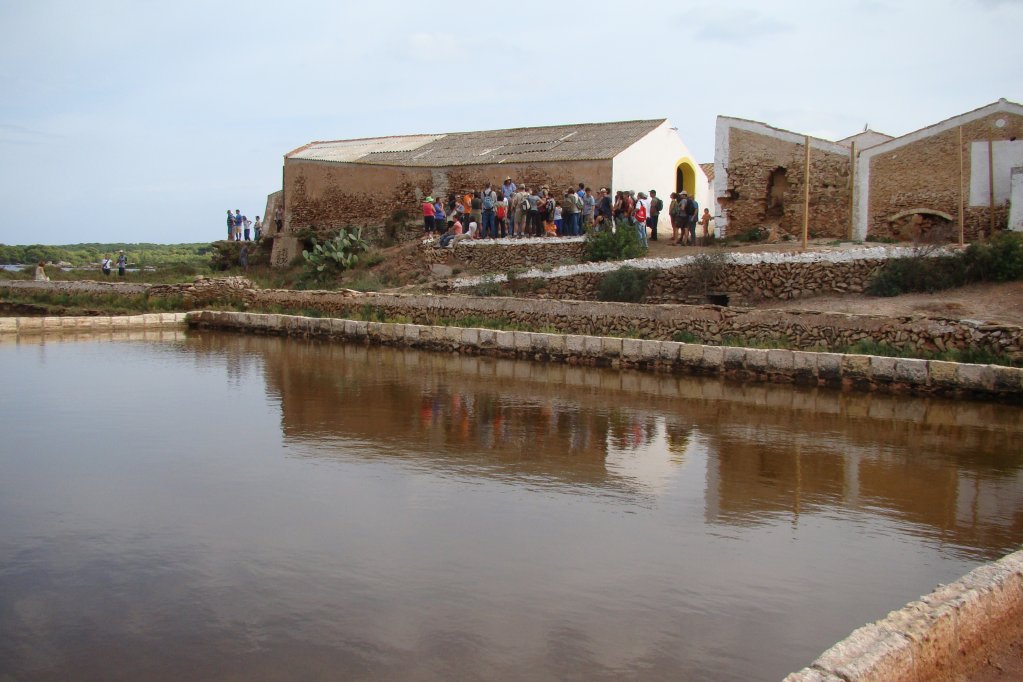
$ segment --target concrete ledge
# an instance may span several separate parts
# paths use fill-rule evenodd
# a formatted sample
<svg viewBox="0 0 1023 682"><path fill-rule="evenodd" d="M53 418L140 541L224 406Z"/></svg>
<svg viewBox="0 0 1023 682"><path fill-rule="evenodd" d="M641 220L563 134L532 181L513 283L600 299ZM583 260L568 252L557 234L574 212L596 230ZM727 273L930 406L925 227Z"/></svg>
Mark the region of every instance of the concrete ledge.
<svg viewBox="0 0 1023 682"><path fill-rule="evenodd" d="M64 333L87 333L97 331L107 332L113 330L121 331L129 329L138 330L172 328L184 328L187 323L187 317L198 313L161 313L127 316L84 316L62 317L10 317L0 318L0 335L16 335L41 334L54 335Z"/></svg>
<svg viewBox="0 0 1023 682"><path fill-rule="evenodd" d="M976 397L1023 401L1023 368L817 352L714 346L667 341L588 335L560 334L360 321L343 319L217 311L200 311L181 316L136 316L132 318L105 318L115 326L166 324L185 316L190 326L232 329L274 334L320 337L477 354L477 353L575 363L636 367L684 373L730 376L747 380L785 382L879 391ZM42 318L21 318L30 329L43 330Z"/></svg>
<svg viewBox="0 0 1023 682"><path fill-rule="evenodd" d="M999 630L1023 620L1023 549L1007 556L997 562L979 567L954 583L940 587L930 594L879 621L860 628L822 654L812 665L786 677L784 682L817 682L821 680L905 682L938 679L954 679L969 655L986 641L997 640Z"/></svg>

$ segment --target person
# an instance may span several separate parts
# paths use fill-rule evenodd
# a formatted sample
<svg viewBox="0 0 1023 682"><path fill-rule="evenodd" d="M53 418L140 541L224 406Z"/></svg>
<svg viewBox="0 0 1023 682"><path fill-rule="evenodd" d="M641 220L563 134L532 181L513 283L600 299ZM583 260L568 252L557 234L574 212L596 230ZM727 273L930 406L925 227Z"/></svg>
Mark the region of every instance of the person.
<svg viewBox="0 0 1023 682"><path fill-rule="evenodd" d="M120 250L117 259L118 276L123 278L125 276L127 260L124 250Z"/></svg>
<svg viewBox="0 0 1023 682"><path fill-rule="evenodd" d="M423 200L422 205L424 228L424 234L428 236L434 232L435 228L433 198L432 196L428 196Z"/></svg>
<svg viewBox="0 0 1023 682"><path fill-rule="evenodd" d="M282 231L283 219L283 210L279 205L275 210L275 219L276 233L280 233Z"/></svg>
<svg viewBox="0 0 1023 682"><path fill-rule="evenodd" d="M584 191L584 195L582 199L583 204L582 215L582 232L584 233L593 227L594 219L595 215L596 199L593 195L591 187L586 187Z"/></svg>
<svg viewBox="0 0 1023 682"><path fill-rule="evenodd" d="M39 261L35 269L34 278L35 281L42 281L46 282L50 281L49 277L46 275L45 268L45 261Z"/></svg>
<svg viewBox="0 0 1023 682"><path fill-rule="evenodd" d="M257 215L253 226L254 236L255 241L259 241L261 237L262 231L262 223L259 216Z"/></svg>
<svg viewBox="0 0 1023 682"><path fill-rule="evenodd" d="M696 242L696 225L699 217L698 212L699 208L697 202L685 192L683 192L683 215L685 223L686 239L690 244L695 246Z"/></svg>
<svg viewBox="0 0 1023 682"><path fill-rule="evenodd" d="M105 276L109 276L111 273L112 262L109 254L102 259L101 264L101 268L102 272Z"/></svg>
<svg viewBox="0 0 1023 682"><path fill-rule="evenodd" d="M464 225L468 222L465 218L465 207L462 200L456 197L452 214L455 220L456 220Z"/></svg>
<svg viewBox="0 0 1023 682"><path fill-rule="evenodd" d="M474 191L471 197L469 206L470 210L470 222L476 222L478 226L483 225L482 215L483 211L483 204L479 191ZM479 238L482 238L487 236L486 232L481 230Z"/></svg>
<svg viewBox="0 0 1023 682"><path fill-rule="evenodd" d="M541 196L534 191L529 193L526 198L526 202L528 207L527 214L527 222L526 237L540 236L543 232L542 221L540 215L540 208Z"/></svg>
<svg viewBox="0 0 1023 682"><path fill-rule="evenodd" d="M528 202L527 198L529 194L527 188L517 189L512 196L510 209L512 212L513 219L512 223L513 237L520 238L524 237L528 212Z"/></svg>
<svg viewBox="0 0 1023 682"><path fill-rule="evenodd" d="M508 229L508 235L511 236L515 228L515 223L514 198L517 191L517 187L510 176L505 178L501 188L504 196L510 203L507 217L509 222Z"/></svg>
<svg viewBox="0 0 1023 682"><path fill-rule="evenodd" d="M647 220L649 213L649 200L645 192L639 192L637 202L636 200L633 217L638 238L641 244L645 247L647 246Z"/></svg>
<svg viewBox="0 0 1023 682"><path fill-rule="evenodd" d="M679 245L687 245L692 237L695 243L695 235L690 233L691 228L690 223L692 217L695 213L695 203L689 197L686 191L682 191L679 196L679 211L681 235L679 241Z"/></svg>
<svg viewBox="0 0 1023 682"><path fill-rule="evenodd" d="M247 216L242 215L244 230L244 241L251 241L250 234L250 227L253 223L247 217Z"/></svg>
<svg viewBox="0 0 1023 682"><path fill-rule="evenodd" d="M597 231L613 230L613 207L611 199L609 195L609 190L605 188L601 188L598 193L599 197L596 206L596 214L595 223Z"/></svg>
<svg viewBox="0 0 1023 682"><path fill-rule="evenodd" d="M653 242L657 240L657 228L659 220L659 215L663 208L663 202L656 194L656 190L651 189L649 193L650 197L650 203L649 214L647 218L647 225L650 229L650 238Z"/></svg>
<svg viewBox="0 0 1023 682"><path fill-rule="evenodd" d="M234 232L234 220L230 208L227 211L227 240L232 240Z"/></svg>
<svg viewBox="0 0 1023 682"><path fill-rule="evenodd" d="M241 246L239 253L239 263L243 269L247 270L248 264L249 245L246 243Z"/></svg>
<svg viewBox="0 0 1023 682"><path fill-rule="evenodd" d="M553 222L555 226L555 234L558 236L566 236L566 229L564 217L564 210L561 202L556 202L553 215Z"/></svg>
<svg viewBox="0 0 1023 682"><path fill-rule="evenodd" d="M240 214L240 210L236 208L234 218L234 241L241 241L241 233L243 220L243 216Z"/></svg>
<svg viewBox="0 0 1023 682"><path fill-rule="evenodd" d="M482 212L482 235L486 238L497 238L496 221L496 208L497 196L489 181L482 192L480 197Z"/></svg>
<svg viewBox="0 0 1023 682"><path fill-rule="evenodd" d="M702 216L700 220L703 230L703 241L705 245L709 242L709 225L712 218L709 209L705 208Z"/></svg>
<svg viewBox="0 0 1023 682"><path fill-rule="evenodd" d="M498 200L495 208L496 222L499 237L504 238L509 235L508 224L509 204L509 200L503 191L498 190Z"/></svg>
<svg viewBox="0 0 1023 682"><path fill-rule="evenodd" d="M558 232L564 236L578 236L581 222L582 201L576 193L570 187L565 193L563 202L564 226Z"/></svg>
<svg viewBox="0 0 1023 682"><path fill-rule="evenodd" d="M438 196L433 204L434 212L434 230L438 231L445 226L445 213L440 196Z"/></svg>
<svg viewBox="0 0 1023 682"><path fill-rule="evenodd" d="M680 215L680 209L679 194L673 191L670 195L670 202L668 211L672 229L672 244L678 244L680 224L681 224Z"/></svg>

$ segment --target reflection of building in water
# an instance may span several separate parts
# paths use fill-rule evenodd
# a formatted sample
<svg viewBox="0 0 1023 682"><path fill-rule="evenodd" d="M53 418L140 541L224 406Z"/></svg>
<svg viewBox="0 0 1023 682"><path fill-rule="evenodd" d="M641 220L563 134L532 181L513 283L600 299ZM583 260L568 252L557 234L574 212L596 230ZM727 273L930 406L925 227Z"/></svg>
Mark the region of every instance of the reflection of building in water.
<svg viewBox="0 0 1023 682"><path fill-rule="evenodd" d="M888 515L934 530L937 539L982 547L1005 547L1007 538L1023 537L1023 461L1018 407L812 390L762 384L748 385L703 379L488 358L259 337L206 334L190 337L190 342L228 356L233 375L243 367L262 363L269 393L280 395L284 438L316 443L315 456L383 458L434 468L457 469L470 476L527 477L529 481L585 486L589 490L656 495L701 477L706 517L710 523L753 525L785 514L797 524L801 514L834 508Z"/></svg>

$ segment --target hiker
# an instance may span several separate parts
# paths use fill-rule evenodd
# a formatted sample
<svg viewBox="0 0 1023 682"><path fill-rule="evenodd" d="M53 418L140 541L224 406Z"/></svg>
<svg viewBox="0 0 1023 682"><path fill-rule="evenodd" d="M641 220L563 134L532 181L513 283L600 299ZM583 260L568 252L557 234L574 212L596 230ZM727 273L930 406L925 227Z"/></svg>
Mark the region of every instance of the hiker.
<svg viewBox="0 0 1023 682"><path fill-rule="evenodd" d="M595 210L595 229L598 231L613 230L613 208L609 190L605 188L601 188L598 193L598 199Z"/></svg>
<svg viewBox="0 0 1023 682"><path fill-rule="evenodd" d="M234 232L234 221L230 208L227 211L227 240L232 240Z"/></svg>
<svg viewBox="0 0 1023 682"><path fill-rule="evenodd" d="M657 230L660 214L663 209L663 201L657 197L656 190L652 189L649 191L650 201L649 213L647 219L647 225L650 229L650 241L657 241Z"/></svg>
<svg viewBox="0 0 1023 682"><path fill-rule="evenodd" d="M433 196L428 196L423 200L422 205L424 228L424 234L428 236L433 233L435 229L433 200Z"/></svg>
<svg viewBox="0 0 1023 682"><path fill-rule="evenodd" d="M242 215L242 219L244 228L244 241L251 241L250 234L250 226L252 225L252 221L248 220L247 216Z"/></svg>
<svg viewBox="0 0 1023 682"><path fill-rule="evenodd" d="M582 199L583 206L582 213L582 227L581 232L584 233L593 227L594 219L595 215L596 199L593 195L590 187L586 187Z"/></svg>
<svg viewBox="0 0 1023 682"><path fill-rule="evenodd" d="M105 276L109 276L111 273L112 262L109 254L102 259L101 264L101 271Z"/></svg>
<svg viewBox="0 0 1023 682"><path fill-rule="evenodd" d="M671 243L678 245L679 233L681 224L679 194L673 191L670 195L670 202L668 211L672 229L672 238Z"/></svg>
<svg viewBox="0 0 1023 682"><path fill-rule="evenodd" d="M490 183L487 183L480 196L480 200L482 212L482 236L485 238L497 238L496 222L496 210L497 196Z"/></svg>
<svg viewBox="0 0 1023 682"><path fill-rule="evenodd" d="M504 238L510 234L508 227L509 204L509 200L502 190L497 191L498 198L495 210L497 233L500 238Z"/></svg>
<svg viewBox="0 0 1023 682"><path fill-rule="evenodd" d="M235 214L233 218L234 222L234 241L241 241L241 234L243 219L239 209L235 209Z"/></svg>
<svg viewBox="0 0 1023 682"><path fill-rule="evenodd" d="M635 226L640 243L646 248L647 246L647 220L649 213L649 201L645 192L639 192L633 215Z"/></svg>
<svg viewBox="0 0 1023 682"><path fill-rule="evenodd" d="M262 228L263 226L259 216L257 215L253 226L254 236L254 241L259 241L261 237L262 233Z"/></svg>
<svg viewBox="0 0 1023 682"><path fill-rule="evenodd" d="M125 253L122 249L119 253L117 260L118 276L122 278L125 276L127 260Z"/></svg>

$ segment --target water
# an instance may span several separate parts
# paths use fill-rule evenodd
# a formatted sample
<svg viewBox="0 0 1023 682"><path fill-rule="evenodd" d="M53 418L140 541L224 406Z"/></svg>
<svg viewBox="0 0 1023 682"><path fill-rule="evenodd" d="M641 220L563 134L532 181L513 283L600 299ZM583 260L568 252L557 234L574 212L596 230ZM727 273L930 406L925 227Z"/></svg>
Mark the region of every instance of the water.
<svg viewBox="0 0 1023 682"><path fill-rule="evenodd" d="M196 334L161 342L24 340L0 346L2 448L0 452L0 679L615 679L776 680L805 665L849 631L1023 543L1023 464L1018 407L816 391L238 335Z"/></svg>

